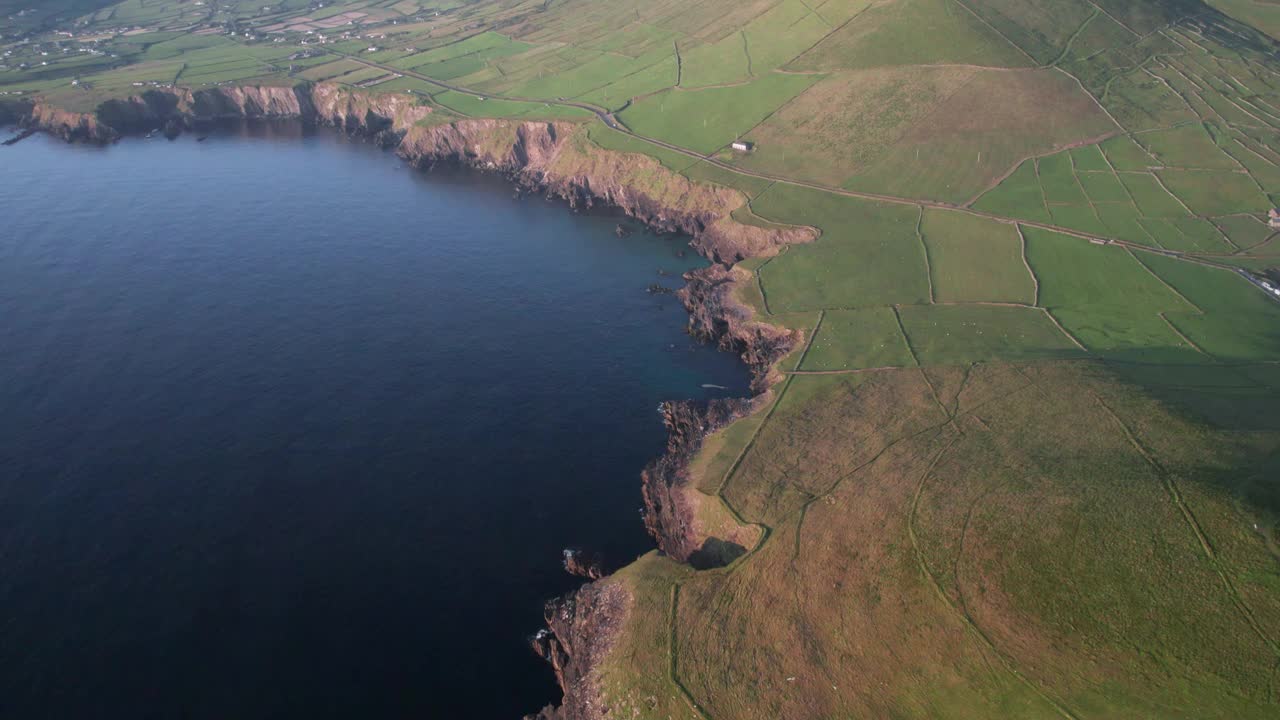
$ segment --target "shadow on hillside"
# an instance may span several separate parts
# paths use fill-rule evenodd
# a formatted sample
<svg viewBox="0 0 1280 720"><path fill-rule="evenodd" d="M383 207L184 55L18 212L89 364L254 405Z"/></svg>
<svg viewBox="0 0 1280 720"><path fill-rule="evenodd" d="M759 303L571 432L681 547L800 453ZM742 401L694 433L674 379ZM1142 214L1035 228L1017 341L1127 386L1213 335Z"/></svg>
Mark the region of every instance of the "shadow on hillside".
<svg viewBox="0 0 1280 720"><path fill-rule="evenodd" d="M1280 365L1246 361L1217 361L1193 350L1182 348L1160 348L1128 352L1110 352L1102 355L1102 364L1119 380L1139 387L1168 406L1184 411L1195 419L1219 429L1231 431L1280 431Z"/></svg>
<svg viewBox="0 0 1280 720"><path fill-rule="evenodd" d="M1208 12L1202 12L1183 21L1185 26L1194 28L1213 42L1228 49L1241 52L1269 55L1275 51L1276 42L1264 33L1247 24L1235 20L1213 8Z"/></svg>
<svg viewBox="0 0 1280 720"><path fill-rule="evenodd" d="M1099 365L1115 380L1139 389L1172 411L1215 430L1223 432L1216 447L1224 454L1194 468L1169 468L1185 479L1224 489L1246 503L1271 514L1280 515L1280 444L1274 434L1280 433L1280 365L1262 362L1216 362L1193 350L1178 348L1161 348L1154 354L1150 351L1107 354Z"/></svg>
<svg viewBox="0 0 1280 720"><path fill-rule="evenodd" d="M726 566L746 553L746 548L739 544L712 537L707 539L700 548L689 557L689 564L697 570L707 570Z"/></svg>

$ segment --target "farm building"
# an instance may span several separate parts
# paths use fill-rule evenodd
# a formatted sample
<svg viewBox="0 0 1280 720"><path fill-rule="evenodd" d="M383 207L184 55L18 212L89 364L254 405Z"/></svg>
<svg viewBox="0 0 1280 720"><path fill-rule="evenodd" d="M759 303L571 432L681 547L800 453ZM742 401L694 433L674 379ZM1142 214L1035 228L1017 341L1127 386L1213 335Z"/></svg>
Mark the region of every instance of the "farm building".
<svg viewBox="0 0 1280 720"><path fill-rule="evenodd" d="M1272 208L1268 213L1268 227L1280 229L1280 209Z"/></svg>
<svg viewBox="0 0 1280 720"><path fill-rule="evenodd" d="M734 141L731 145L732 149L739 152L751 152L755 144L745 141Z"/></svg>

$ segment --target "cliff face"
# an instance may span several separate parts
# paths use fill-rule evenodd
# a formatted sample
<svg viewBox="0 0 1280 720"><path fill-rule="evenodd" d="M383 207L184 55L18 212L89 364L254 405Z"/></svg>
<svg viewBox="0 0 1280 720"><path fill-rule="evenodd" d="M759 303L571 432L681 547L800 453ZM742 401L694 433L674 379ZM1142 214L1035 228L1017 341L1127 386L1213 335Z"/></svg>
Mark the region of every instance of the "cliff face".
<svg viewBox="0 0 1280 720"><path fill-rule="evenodd" d="M738 223L730 215L747 200L737 191L693 182L648 157L600 150L585 140L585 133L575 124L467 120L444 125L410 128L399 148L399 154L420 167L446 162L503 171L523 186L565 199L573 206L610 205L660 231L679 231L692 235L694 247L718 263L774 254L786 244L812 241L817 233L809 228L768 228ZM750 280L750 273L719 264L685 274L686 286L678 294L690 312L690 333L739 355L752 370L755 398L665 403L662 411L668 431L668 450L641 473L646 526L663 552L682 562L704 562L710 547L731 545L700 531L688 466L707 436L764 404L770 386L780 378L773 366L802 341L802 333L756 322L750 309L734 299L735 285ZM560 602L548 616L551 634L542 636L538 650L553 663L566 696L561 708L543 710L539 720L587 720L605 715L590 673L614 636L594 624L593 608L601 584L593 582Z"/></svg>
<svg viewBox="0 0 1280 720"><path fill-rule="evenodd" d="M738 223L730 214L745 203L745 196L735 190L695 182L666 168L649 156L601 150L591 144L579 126L565 122L516 122L496 120L465 120L443 125L411 128L400 145L400 154L420 165L449 162L505 171L525 185L567 200L573 206L591 206L597 203L617 207L659 232L682 232L693 236L695 248L716 262L735 262L747 257L775 254L782 245L813 240L815 234L810 228L767 228Z"/></svg>
<svg viewBox="0 0 1280 720"><path fill-rule="evenodd" d="M689 464L700 448L705 437L753 411L756 400L744 399L717 399L704 403L689 401L674 401L663 403L661 410L668 435L666 452L647 466L642 473L642 495L645 507L644 520L647 529L656 540L661 551L682 562L689 562L710 538L703 537L696 527L694 510L687 493L696 491L689 487Z"/></svg>
<svg viewBox="0 0 1280 720"><path fill-rule="evenodd" d="M734 284L750 279L750 274L726 265L748 257L772 255L787 244L812 241L817 235L812 228L755 226L738 222L730 215L747 201L737 190L692 181L647 156L604 150L590 142L582 125L572 123L474 119L431 125L419 124L432 110L410 95L370 95L329 84L297 86L154 90L102 105L93 113L69 113L39 102L9 110L22 122L72 141L111 142L123 134L193 126L227 118L290 118L331 125L374 137L419 168L446 162L502 172L524 188L567 200L573 206L612 205L656 230L689 234L695 249L719 264L684 275L688 285L678 293L690 313L689 329L693 335L740 355L752 370L754 399L665 403L663 412L669 435L667 452L642 472L646 525L662 551L681 561L690 561L708 541L697 528L687 468L706 436L761 405L777 375L772 366L802 340L801 334L755 321L750 309L734 300ZM594 672L624 624L631 599L621 585L606 577L546 606L548 629L535 637L535 648L551 662L566 696L561 706L538 713L539 720L588 720L604 716Z"/></svg>
<svg viewBox="0 0 1280 720"><path fill-rule="evenodd" d="M677 293L690 313L689 330L692 335L705 341L717 343L721 350L738 354L751 371L753 376L752 389L755 394L763 393L782 378L773 366L803 340L803 333L767 324L755 319L753 311L735 298L734 291L739 284L752 282L752 275L744 270L717 265L685 273L686 286Z"/></svg>
<svg viewBox="0 0 1280 720"><path fill-rule="evenodd" d="M333 125L348 130L373 134L387 131L402 133L431 112L430 107L421 105L414 96L398 94L372 95L353 92L332 83L289 87L266 86L220 87L195 90L184 88L153 89L127 98L105 101L92 113L67 112L47 103L37 102L25 111L24 124L42 129L70 141L102 143L111 142L126 134L145 132L164 127L190 128L205 123L229 119L292 119Z"/></svg>
<svg viewBox="0 0 1280 720"><path fill-rule="evenodd" d="M431 113L431 108L420 104L417 98L406 94L391 94L373 95L352 92L332 84L320 84L311 87L308 99L311 108L312 120L351 131L404 133Z"/></svg>
<svg viewBox="0 0 1280 720"><path fill-rule="evenodd" d="M735 299L734 290L738 283L750 281L750 272L714 265L685 274L686 284L678 293L690 314L689 329L692 335L706 341L716 343L721 350L736 353L752 371L753 399L714 400L707 403L685 401L664 403L663 415L668 431L667 453L644 468L642 485L646 526L663 552L683 562L690 562L710 540L694 523L695 510L690 500L689 463L701 448L704 438L766 404L770 386L782 379L774 365L803 341L803 333L755 321L751 310Z"/></svg>
<svg viewBox="0 0 1280 720"><path fill-rule="evenodd" d="M548 602L545 609L546 630L539 631L532 641L534 650L550 663L565 694L561 705L546 707L535 715L526 716L526 720L596 720L606 711L597 701L601 696L595 671L616 640L627 615L632 599L622 585L606 578L588 584L566 597Z"/></svg>
<svg viewBox="0 0 1280 720"><path fill-rule="evenodd" d="M27 110L25 115L19 118L19 122L26 126L42 129L70 141L100 142L102 138L114 138L119 134L99 121L96 114L71 112L43 103L36 103Z"/></svg>
<svg viewBox="0 0 1280 720"><path fill-rule="evenodd" d="M657 230L688 233L701 253L718 262L733 262L747 257L772 254L782 245L811 240L814 234L808 228L765 228L736 222L730 214L746 201L739 191L694 182L667 169L649 156L600 150L591 144L577 124L562 122L521 122L506 120L465 120L431 126L417 125L432 112L414 96L403 94L368 94L325 83L290 87L263 86L153 89L127 98L103 102L93 113L70 112L40 100L22 108L6 106L23 123L73 141L110 143L123 135L167 127L185 128L224 119L289 118L335 126L349 131L381 136L384 143L397 146L401 156L421 166L449 162L505 171L522 184L586 207L598 203L615 206Z"/></svg>

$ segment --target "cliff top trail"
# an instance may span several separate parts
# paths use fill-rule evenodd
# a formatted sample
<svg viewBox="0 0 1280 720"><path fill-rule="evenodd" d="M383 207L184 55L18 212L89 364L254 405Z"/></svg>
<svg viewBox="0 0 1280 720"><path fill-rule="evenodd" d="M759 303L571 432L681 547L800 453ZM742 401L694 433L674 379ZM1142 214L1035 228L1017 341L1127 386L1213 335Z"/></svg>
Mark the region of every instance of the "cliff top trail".
<svg viewBox="0 0 1280 720"><path fill-rule="evenodd" d="M75 137L110 138L113 122L200 121L199 102L235 96L234 113L268 115L294 112L261 99L275 92L325 100L319 118L367 130L390 129L406 153L497 166L565 194L588 193L661 224L677 217L719 264L682 290L695 332L743 354L757 372L757 397L737 404L666 407L670 452L645 471L646 521L661 547L555 607L541 648L557 667L567 696L547 717L706 718L1264 718L1280 714L1280 287L1280 244L1268 212L1280 202L1280 6L1236 0L384 0L261 3L196 0L67 1L34 13L11 1L0 47L0 116Z"/></svg>

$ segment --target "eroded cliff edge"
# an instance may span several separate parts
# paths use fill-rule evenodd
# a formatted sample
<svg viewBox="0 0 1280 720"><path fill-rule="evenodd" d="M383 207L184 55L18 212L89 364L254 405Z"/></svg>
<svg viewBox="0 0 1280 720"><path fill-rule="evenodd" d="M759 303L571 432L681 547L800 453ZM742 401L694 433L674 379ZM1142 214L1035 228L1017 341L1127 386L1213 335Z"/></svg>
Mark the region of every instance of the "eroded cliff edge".
<svg viewBox="0 0 1280 720"><path fill-rule="evenodd" d="M105 101L90 112L74 112L37 98L0 104L0 118L44 131L72 142L110 143L124 136L160 129L183 130L227 119L291 119L327 124L373 135L384 132L402 133L429 115L432 109L408 94L387 94L375 95L353 92L338 85L321 83L292 86L270 86L218 87L196 90L180 87L153 89L125 98Z"/></svg>
<svg viewBox="0 0 1280 720"><path fill-rule="evenodd" d="M753 372L753 398L664 404L663 413L669 433L666 453L642 472L646 525L662 552L683 562L697 561L699 551L713 538L698 522L698 492L690 486L689 464L706 436L763 405L777 376L774 365L802 341L801 333L761 323L735 296L735 288L751 276L731 265L742 259L776 254L783 246L815 239L814 229L743 223L732 216L748 199L738 190L691 181L646 155L604 150L592 142L583 123L478 119L432 122L432 108L411 94L365 94L327 83L289 87L224 87L196 90L179 88L159 89L104 103L91 113L69 112L38 100L0 105L0 120L40 129L70 141L108 143L126 135L158 130L179 131L226 119L291 119L330 125L374 138L420 169L446 163L502 172L523 189L566 200L573 207L614 206L658 232L682 232L692 236L692 246L716 264L687 274L679 295L690 314L690 334L739 355ZM546 606L547 629L535 637L535 647L551 663L565 695L561 706L544 708L536 717L561 720L598 718L607 713L594 672L624 627L632 600L623 586L606 577Z"/></svg>

